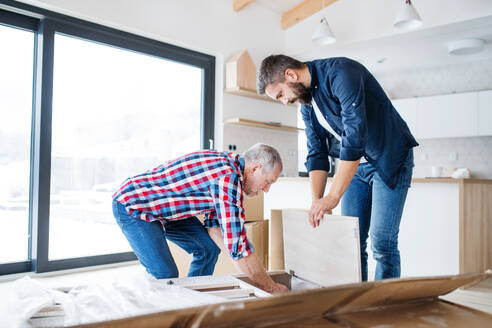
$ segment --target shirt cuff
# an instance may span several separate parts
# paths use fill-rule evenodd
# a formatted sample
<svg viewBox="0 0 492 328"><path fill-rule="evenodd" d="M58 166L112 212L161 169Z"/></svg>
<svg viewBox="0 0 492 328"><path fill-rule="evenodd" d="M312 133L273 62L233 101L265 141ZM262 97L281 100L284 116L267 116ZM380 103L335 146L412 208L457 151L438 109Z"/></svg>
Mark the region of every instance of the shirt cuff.
<svg viewBox="0 0 492 328"><path fill-rule="evenodd" d="M306 169L307 167L308 172L314 170L323 170L329 172L330 170L330 165L328 159L329 158L324 159L316 158L311 158L313 159L308 159L305 163Z"/></svg>
<svg viewBox="0 0 492 328"><path fill-rule="evenodd" d="M364 150L361 148L342 147L340 150L340 160L350 161L354 161L359 160L362 156L363 158Z"/></svg>

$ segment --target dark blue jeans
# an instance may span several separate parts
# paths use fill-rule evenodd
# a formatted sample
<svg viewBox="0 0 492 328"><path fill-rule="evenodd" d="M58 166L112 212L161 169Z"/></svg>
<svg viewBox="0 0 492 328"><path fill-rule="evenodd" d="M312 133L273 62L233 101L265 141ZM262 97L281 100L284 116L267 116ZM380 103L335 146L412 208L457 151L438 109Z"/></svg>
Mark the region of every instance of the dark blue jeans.
<svg viewBox="0 0 492 328"><path fill-rule="evenodd" d="M400 277L400 255L398 247L398 240L399 228L407 193L411 183L414 162L413 157L413 149L411 149L399 173L398 182L394 189L390 189L382 180L373 166L369 163L360 164L352 181L342 198L341 207L341 215L359 217L359 224L361 255L361 262L362 280L366 282L368 274L367 263L368 255L366 250L368 234L371 239L371 247L376 264L375 280L396 277Z"/></svg>
<svg viewBox="0 0 492 328"><path fill-rule="evenodd" d="M165 224L165 230L159 221L148 222L130 216L124 206L120 203L113 200L113 213L117 222L130 244L133 250L140 262L152 276L158 279L179 277L178 270L167 243L167 239L178 245L187 252L193 254L193 259L189 267L188 276L194 276L209 275L213 274L216 262L221 251L210 237L200 221L195 217L174 221L170 221Z"/></svg>

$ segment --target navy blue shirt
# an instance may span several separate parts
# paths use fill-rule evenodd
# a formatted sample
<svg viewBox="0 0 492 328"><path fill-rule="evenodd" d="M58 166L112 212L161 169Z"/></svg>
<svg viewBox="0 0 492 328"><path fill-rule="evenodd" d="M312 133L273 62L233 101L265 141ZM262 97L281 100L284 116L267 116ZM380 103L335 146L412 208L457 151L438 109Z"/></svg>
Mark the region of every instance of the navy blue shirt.
<svg viewBox="0 0 492 328"><path fill-rule="evenodd" d="M311 77L310 91L322 114L333 129L341 138L341 143L324 128L318 121L312 105L302 105L301 110L302 116L306 126L306 131L308 150L306 165L308 171L315 170L322 170L329 171L328 155L348 161L354 161L363 157L375 167L382 180L392 189L397 183L397 175L410 149L418 145L405 122L400 116L373 75L362 64L347 58L339 57L317 60L305 63L308 67Z"/></svg>

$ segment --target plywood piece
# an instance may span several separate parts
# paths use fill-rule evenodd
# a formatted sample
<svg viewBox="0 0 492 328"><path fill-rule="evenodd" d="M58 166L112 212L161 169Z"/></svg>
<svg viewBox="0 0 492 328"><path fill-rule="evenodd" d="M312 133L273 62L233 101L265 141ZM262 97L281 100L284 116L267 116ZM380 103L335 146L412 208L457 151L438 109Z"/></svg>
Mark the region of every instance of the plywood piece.
<svg viewBox="0 0 492 328"><path fill-rule="evenodd" d="M460 273L483 272L488 269L492 269L492 184L475 181L461 180L460 189Z"/></svg>
<svg viewBox="0 0 492 328"><path fill-rule="evenodd" d="M258 258L260 262L267 271L268 267L268 229L269 231L268 221L263 220L261 221L251 222L247 222L245 225L248 240L253 246L255 250L254 252Z"/></svg>
<svg viewBox="0 0 492 328"><path fill-rule="evenodd" d="M269 270L284 270L284 250L283 237L282 214L282 210L278 209L271 209L271 216L269 222Z"/></svg>
<svg viewBox="0 0 492 328"><path fill-rule="evenodd" d="M226 63L226 89L241 89L256 92L256 67L248 51L246 50L241 50L232 55Z"/></svg>
<svg viewBox="0 0 492 328"><path fill-rule="evenodd" d="M282 14L281 23L281 28L285 30L290 27L311 16L317 12L337 1L338 0L305 0L298 5Z"/></svg>
<svg viewBox="0 0 492 328"><path fill-rule="evenodd" d="M353 217L325 215L317 228L310 227L308 220L308 211L296 209L282 209L285 269L294 271L295 275L323 286L330 286L361 281L360 255L358 219Z"/></svg>

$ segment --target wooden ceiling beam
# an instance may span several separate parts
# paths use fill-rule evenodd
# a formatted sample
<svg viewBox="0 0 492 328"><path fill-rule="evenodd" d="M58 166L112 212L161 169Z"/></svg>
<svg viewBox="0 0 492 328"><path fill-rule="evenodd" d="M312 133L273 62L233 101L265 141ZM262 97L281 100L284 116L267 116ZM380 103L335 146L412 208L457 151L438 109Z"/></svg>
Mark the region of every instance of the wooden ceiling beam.
<svg viewBox="0 0 492 328"><path fill-rule="evenodd" d="M324 7L323 4L323 0L304 0L303 2L291 9L287 11L282 14L281 23L281 28L285 30L286 29L313 15L315 13L319 11L337 1L338 0L324 0Z"/></svg>
<svg viewBox="0 0 492 328"><path fill-rule="evenodd" d="M234 11L238 12L250 4L256 1L254 0L233 0L233 7Z"/></svg>

